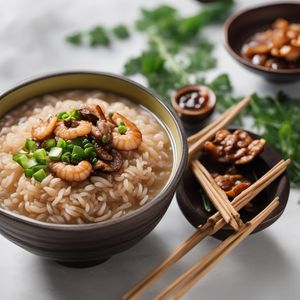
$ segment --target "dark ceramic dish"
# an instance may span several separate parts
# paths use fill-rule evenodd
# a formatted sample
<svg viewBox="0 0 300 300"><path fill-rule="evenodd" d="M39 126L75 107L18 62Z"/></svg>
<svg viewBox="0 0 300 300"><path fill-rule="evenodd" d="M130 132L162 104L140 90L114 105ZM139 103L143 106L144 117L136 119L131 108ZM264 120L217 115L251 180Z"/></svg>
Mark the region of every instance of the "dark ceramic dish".
<svg viewBox="0 0 300 300"><path fill-rule="evenodd" d="M280 204L272 214L262 223L258 226L254 232L258 232L266 228L275 222L282 214L286 206L288 200L290 188L289 180L287 175L285 172L276 180L258 195L251 202L254 206L255 210L253 212L245 211L243 208L240 212L241 216L244 222L251 220L254 216L264 209L276 196L280 196ZM203 206L203 200L199 188L199 183L191 171L187 170L184 175L182 180L180 183L176 193L179 206L186 218L194 227L198 227L200 224L204 224L211 215L211 214L207 212ZM266 144L264 152L250 164L249 168L256 171L256 175L260 177L273 167L276 163L280 161L281 157L277 151L268 144ZM223 240L234 232L231 228L226 226L214 235L217 239ZM251 136L258 139L258 136L250 132Z"/></svg>
<svg viewBox="0 0 300 300"><path fill-rule="evenodd" d="M290 82L300 80L300 68L282 70L274 70L261 66L252 64L252 63L241 55L241 48L255 33L262 31L271 26L272 23L278 18L284 18L290 22L294 22L299 23L300 17L300 2L289 2L285 3L281 2L262 6L258 6L239 12L228 19L225 24L225 44L228 51L237 62L247 69L271 81L284 82Z"/></svg>
<svg viewBox="0 0 300 300"><path fill-rule="evenodd" d="M187 149L186 138L175 114L155 95L147 89L126 78L110 74L90 72L70 72L54 74L37 78L21 84L4 93L0 97L0 117L30 98L57 91L75 89L99 89L122 95L136 103L143 105L156 115L161 121L167 130L172 143L174 158L171 176L163 190L149 203L137 210L118 219L110 220L94 224L74 225L59 225L40 222L5 210L0 208L0 233L12 242L33 253L48 259L54 260L69 266L82 267L93 265L102 262L110 257L131 247L153 230L165 213L174 195L175 191L184 171L187 160Z"/></svg>

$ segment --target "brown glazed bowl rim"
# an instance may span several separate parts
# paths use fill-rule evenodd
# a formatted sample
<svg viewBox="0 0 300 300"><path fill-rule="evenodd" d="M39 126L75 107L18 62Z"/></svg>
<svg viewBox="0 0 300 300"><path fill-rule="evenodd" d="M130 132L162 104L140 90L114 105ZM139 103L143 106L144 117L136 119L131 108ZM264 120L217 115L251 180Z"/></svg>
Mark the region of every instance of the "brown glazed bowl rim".
<svg viewBox="0 0 300 300"><path fill-rule="evenodd" d="M70 71L52 72L40 75L32 76L14 85L5 91L0 93L0 103L4 97L13 92L32 83L51 78L70 75L84 75L105 76L124 81L131 85L132 85L146 93L162 105L174 121L180 138L180 147L182 147L182 156L177 158L181 162L179 162L177 170L174 171L173 179L166 184L162 191L147 204L119 218L96 223L80 224L56 224L38 221L30 218L4 209L0 207L0 213L18 222L23 222L37 227L49 229L73 231L80 230L94 230L107 227L128 221L157 205L171 192L174 186L177 186L184 172L188 158L188 149L186 136L182 125L177 115L170 105L164 101L163 101L161 97L153 91L134 81L124 76L106 72L102 72L83 70L74 70ZM175 142L173 147L177 147ZM155 112L151 112L155 115Z"/></svg>
<svg viewBox="0 0 300 300"><path fill-rule="evenodd" d="M268 73L273 74L280 74L284 75L293 74L300 74L300 68L286 69L273 70L263 66L253 64L242 56L242 55L237 53L232 47L229 41L229 33L230 29L233 24L233 22L241 18L246 14L251 13L255 13L255 11L272 7L277 6L294 5L300 6L300 3L295 1L283 2L276 1L266 4L254 5L248 8L239 11L228 18L225 23L224 28L224 33L225 47L231 56L243 65L245 65L250 68Z"/></svg>
<svg viewBox="0 0 300 300"><path fill-rule="evenodd" d="M177 112L188 117L192 116L193 117L201 117L206 115L212 111L213 111L216 105L216 96L213 90L208 87L208 86L200 84L191 84L185 86L178 90L176 92L171 98L171 103L176 112ZM180 107L178 103L177 99L188 91L191 90L196 90L196 89L200 91L202 90L206 90L208 92L209 96L208 102L209 106L195 110L191 110Z"/></svg>

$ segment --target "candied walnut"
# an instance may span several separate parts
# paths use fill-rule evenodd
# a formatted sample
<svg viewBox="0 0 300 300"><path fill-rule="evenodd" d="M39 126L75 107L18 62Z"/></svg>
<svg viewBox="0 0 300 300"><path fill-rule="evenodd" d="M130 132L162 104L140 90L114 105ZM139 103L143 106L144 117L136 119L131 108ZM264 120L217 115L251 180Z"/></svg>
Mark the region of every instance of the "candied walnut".
<svg viewBox="0 0 300 300"><path fill-rule="evenodd" d="M242 55L250 60L253 64L258 65L273 69L283 69L299 67L300 65L300 24L292 23L290 24L286 19L278 19L273 24L271 28L265 31L254 34L250 41L243 45L242 50Z"/></svg>
<svg viewBox="0 0 300 300"><path fill-rule="evenodd" d="M221 175L217 173L212 174L213 177L216 182L221 189L225 191L226 195L232 198L234 198L237 196L246 189L252 184L252 182L242 175L238 173L234 166L226 170L225 174Z"/></svg>
<svg viewBox="0 0 300 300"><path fill-rule="evenodd" d="M210 141L205 142L204 146L204 150L212 155L218 162L225 163L233 163L237 165L242 164L246 164L250 162L264 150L265 143L266 143L264 139L254 140L252 138L248 133L240 129L239 129L231 133L226 130L222 130L217 133L215 138L212 142Z"/></svg>
<svg viewBox="0 0 300 300"><path fill-rule="evenodd" d="M273 26L274 28L283 29L287 29L289 25L288 21L282 18L278 18L274 23Z"/></svg>

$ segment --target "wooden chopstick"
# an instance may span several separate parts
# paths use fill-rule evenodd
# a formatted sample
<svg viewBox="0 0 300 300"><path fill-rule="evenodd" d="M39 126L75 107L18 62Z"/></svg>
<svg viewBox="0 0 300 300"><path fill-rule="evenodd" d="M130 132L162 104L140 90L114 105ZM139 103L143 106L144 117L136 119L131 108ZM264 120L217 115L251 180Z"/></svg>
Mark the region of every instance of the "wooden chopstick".
<svg viewBox="0 0 300 300"><path fill-rule="evenodd" d="M270 170L258 180L236 197L233 199L232 204L234 208L238 211L250 202L254 198L272 182L280 176L287 168L291 161L289 159L285 161L282 160L279 162ZM213 232L213 234L219 230L224 224L221 216L218 212L210 217L212 225L215 224L216 228Z"/></svg>
<svg viewBox="0 0 300 300"><path fill-rule="evenodd" d="M174 264L207 236L216 232L226 224L219 212L210 217L207 223L198 227L198 229L158 266L148 275L138 283L121 298L124 300L133 299L149 287L152 282L153 282L169 269ZM246 205L258 194L281 175L286 169L291 160L286 161L281 161L276 165L257 181L233 200L232 205L237 211ZM249 190L253 185L254 191Z"/></svg>
<svg viewBox="0 0 300 300"><path fill-rule="evenodd" d="M211 181L215 182L213 178L209 179L207 177L207 171L203 165L197 160L193 160L191 163L191 168L195 175L198 180L206 192L208 196L217 210L219 211L223 218L226 223L231 225L238 232L240 225L240 217L239 215L232 206L228 198L225 193L223 195L219 187L215 189L215 185Z"/></svg>
<svg viewBox="0 0 300 300"><path fill-rule="evenodd" d="M190 142L189 153L189 157L190 159L200 150L203 145L203 143L212 138L217 132L218 131L228 125L251 101L251 97L247 96L241 101L231 109L230 108L229 113L225 114L225 118L224 115L223 115L214 122L198 133L196 141L194 137L189 140L195 142ZM213 124L214 124L214 126L210 126Z"/></svg>
<svg viewBox="0 0 300 300"><path fill-rule="evenodd" d="M212 223L207 223L198 227L198 231L196 231L184 242L166 259L156 268L148 275L142 280L138 283L121 298L124 300L133 299L141 293L158 277L162 274L177 261L182 257L189 251L197 244L205 238L210 232L213 228Z"/></svg>
<svg viewBox="0 0 300 300"><path fill-rule="evenodd" d="M155 296L154 300L161 300L170 294L177 289L178 289L174 297L167 299L178 299L185 293L197 282L204 276L221 260L228 254L248 236L252 232L256 229L258 225L266 219L274 210L279 204L279 199L277 196L266 208L249 222L245 225L237 232L233 234L224 241L206 256L179 277L156 297Z"/></svg>
<svg viewBox="0 0 300 300"><path fill-rule="evenodd" d="M226 194L219 186L216 182L215 180L204 166L200 161L196 161L195 164L196 167L199 168L207 179L215 191L217 191L220 196L223 200L223 202L231 213L239 225L243 225L243 223L240 217L240 215L233 207Z"/></svg>
<svg viewBox="0 0 300 300"><path fill-rule="evenodd" d="M188 144L191 144L195 142L200 138L206 134L210 131L222 120L229 115L236 106L237 104L228 109L222 114L216 118L216 120L211 123L198 132L192 135L187 138ZM242 101L244 101L243 99Z"/></svg>

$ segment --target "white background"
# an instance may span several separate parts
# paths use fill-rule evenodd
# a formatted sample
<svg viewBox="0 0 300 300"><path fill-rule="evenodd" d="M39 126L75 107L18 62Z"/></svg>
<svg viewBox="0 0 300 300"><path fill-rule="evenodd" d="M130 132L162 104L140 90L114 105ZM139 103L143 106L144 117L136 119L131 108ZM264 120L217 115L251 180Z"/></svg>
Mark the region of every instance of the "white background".
<svg viewBox="0 0 300 300"><path fill-rule="evenodd" d="M112 26L119 22L130 24L136 19L140 6L154 6L161 3L169 3L175 5L184 13L194 13L199 5L193 0L169 1L154 0L150 1L136 0L45 0L41 1L27 0L0 1L0 90L5 90L17 82L31 76L51 71L80 69L105 71L121 73L123 63L127 58L140 52L144 44L144 37L136 34L127 42L116 42L109 50L72 47L64 42L64 35L78 29L85 29L99 23ZM146 274L180 243L193 232L192 226L184 219L174 198L173 203L159 226L146 238L136 246L128 251L114 257L103 265L87 269L69 269L29 254L0 236L0 300L35 300L120 299L121 295ZM190 291L183 299L228 300L226 299L260 300L299 299L300 289L300 228L299 224L300 206L298 202L300 192L293 189L286 211L279 221L266 231L250 237ZM300 90L297 83L283 86L271 84L246 71L236 64L226 52L223 46L223 35L221 26L209 30L211 38L217 42L216 54L219 59L218 69L208 74L209 78L215 73L228 72L231 76L238 96L257 91L264 94L274 94L279 88L297 96ZM177 275L206 253L218 242L208 237L154 286L146 298L151 299L154 295ZM238 8L268 1L238 1Z"/></svg>

